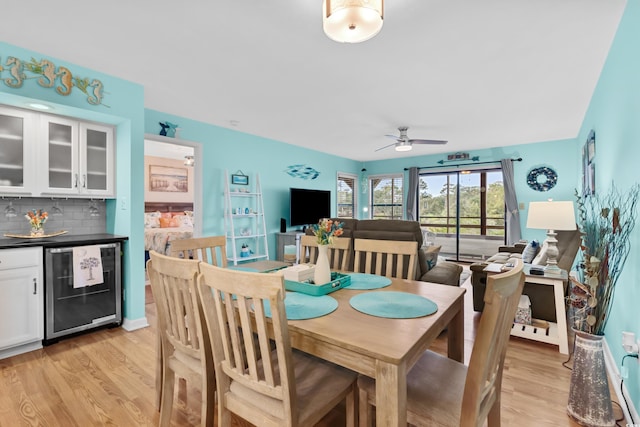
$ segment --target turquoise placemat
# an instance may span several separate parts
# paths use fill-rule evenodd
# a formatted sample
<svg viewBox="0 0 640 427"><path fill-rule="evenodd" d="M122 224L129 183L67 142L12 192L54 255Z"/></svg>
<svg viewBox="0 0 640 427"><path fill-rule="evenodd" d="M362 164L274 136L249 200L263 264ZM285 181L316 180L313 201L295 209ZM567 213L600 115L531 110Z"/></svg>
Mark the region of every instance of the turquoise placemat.
<svg viewBox="0 0 640 427"><path fill-rule="evenodd" d="M350 299L350 305L355 309L363 313L378 317L393 318L412 318L421 317L435 313L437 310L437 305L432 301L419 295L403 292L387 292L381 291L360 294L355 296Z"/></svg>
<svg viewBox="0 0 640 427"><path fill-rule="evenodd" d="M229 269L240 271L251 272L258 272L260 271L254 268L238 266L228 266Z"/></svg>
<svg viewBox="0 0 640 427"><path fill-rule="evenodd" d="M357 290L366 290L379 289L388 286L392 283L391 279L386 277L372 274L362 273L350 273L350 285L344 289Z"/></svg>
<svg viewBox="0 0 640 427"><path fill-rule="evenodd" d="M327 295L319 296L313 296L296 292L286 292L285 302L285 309L288 320L298 320L309 319L324 316L336 310L338 306L337 300L332 297ZM271 318L271 312L267 301L265 301L265 315Z"/></svg>

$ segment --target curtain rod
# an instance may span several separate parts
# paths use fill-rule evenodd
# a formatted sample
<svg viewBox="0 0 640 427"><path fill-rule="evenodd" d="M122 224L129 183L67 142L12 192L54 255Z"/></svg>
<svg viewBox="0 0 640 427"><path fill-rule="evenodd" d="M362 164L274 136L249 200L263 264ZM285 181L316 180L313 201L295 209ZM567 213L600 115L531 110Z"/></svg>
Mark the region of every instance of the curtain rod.
<svg viewBox="0 0 640 427"><path fill-rule="evenodd" d="M425 169L453 167L470 166L476 165L487 164L500 163L500 160L496 161L478 162L459 164L452 164L432 166L420 167L417 168L419 169ZM518 161L522 161L522 158L517 158L513 159L509 159L513 162ZM409 168L404 168L405 171L409 170Z"/></svg>

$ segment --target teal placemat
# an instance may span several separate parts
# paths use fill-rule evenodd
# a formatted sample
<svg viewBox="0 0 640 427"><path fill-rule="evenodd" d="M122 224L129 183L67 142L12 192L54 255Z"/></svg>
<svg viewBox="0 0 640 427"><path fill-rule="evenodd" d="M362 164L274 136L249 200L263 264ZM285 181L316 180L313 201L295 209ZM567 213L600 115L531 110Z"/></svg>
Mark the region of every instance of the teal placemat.
<svg viewBox="0 0 640 427"><path fill-rule="evenodd" d="M296 292L286 292L285 302L285 309L288 320L298 320L309 319L324 316L336 310L338 306L337 300L332 297L327 295L319 296L313 296ZM265 311L266 317L271 317L271 312L267 301L264 302Z"/></svg>
<svg viewBox="0 0 640 427"><path fill-rule="evenodd" d="M378 317L393 318L413 318L420 317L432 314L437 311L437 305L432 301L419 295L403 292L388 292L380 291L360 294L355 296L350 299L350 305L355 309L366 314Z"/></svg>
<svg viewBox="0 0 640 427"><path fill-rule="evenodd" d="M351 282L349 286L344 289L357 290L367 290L378 289L383 288L390 285L392 281L386 277L372 274L362 273L351 273L349 274Z"/></svg>
<svg viewBox="0 0 640 427"><path fill-rule="evenodd" d="M258 272L260 271L254 268L238 266L228 266L229 269L240 271L251 272Z"/></svg>

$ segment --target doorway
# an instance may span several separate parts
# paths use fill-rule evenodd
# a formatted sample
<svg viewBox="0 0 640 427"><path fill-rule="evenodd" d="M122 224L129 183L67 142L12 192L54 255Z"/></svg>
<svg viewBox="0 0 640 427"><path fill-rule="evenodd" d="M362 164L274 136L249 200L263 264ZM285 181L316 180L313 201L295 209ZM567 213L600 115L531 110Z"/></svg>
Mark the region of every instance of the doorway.
<svg viewBox="0 0 640 427"><path fill-rule="evenodd" d="M500 246L505 243L505 209L503 180L501 168L496 169L460 170L445 172L420 173L418 205L420 225L427 230L434 244L441 246L440 254L446 258L454 261L471 262L485 259L495 254Z"/></svg>

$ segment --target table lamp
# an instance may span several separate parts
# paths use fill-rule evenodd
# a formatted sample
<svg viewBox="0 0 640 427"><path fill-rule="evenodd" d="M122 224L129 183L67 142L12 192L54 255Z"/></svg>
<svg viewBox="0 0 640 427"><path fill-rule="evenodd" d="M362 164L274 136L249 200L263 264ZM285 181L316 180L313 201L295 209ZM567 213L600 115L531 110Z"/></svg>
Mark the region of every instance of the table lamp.
<svg viewBox="0 0 640 427"><path fill-rule="evenodd" d="M547 237L545 241L547 244L547 264L545 268L545 273L556 274L560 274L560 269L557 265L557 258L559 253L557 247L556 230L576 230L576 223L573 202L569 201L550 201L530 202L527 223L527 228L540 229L547 229Z"/></svg>

